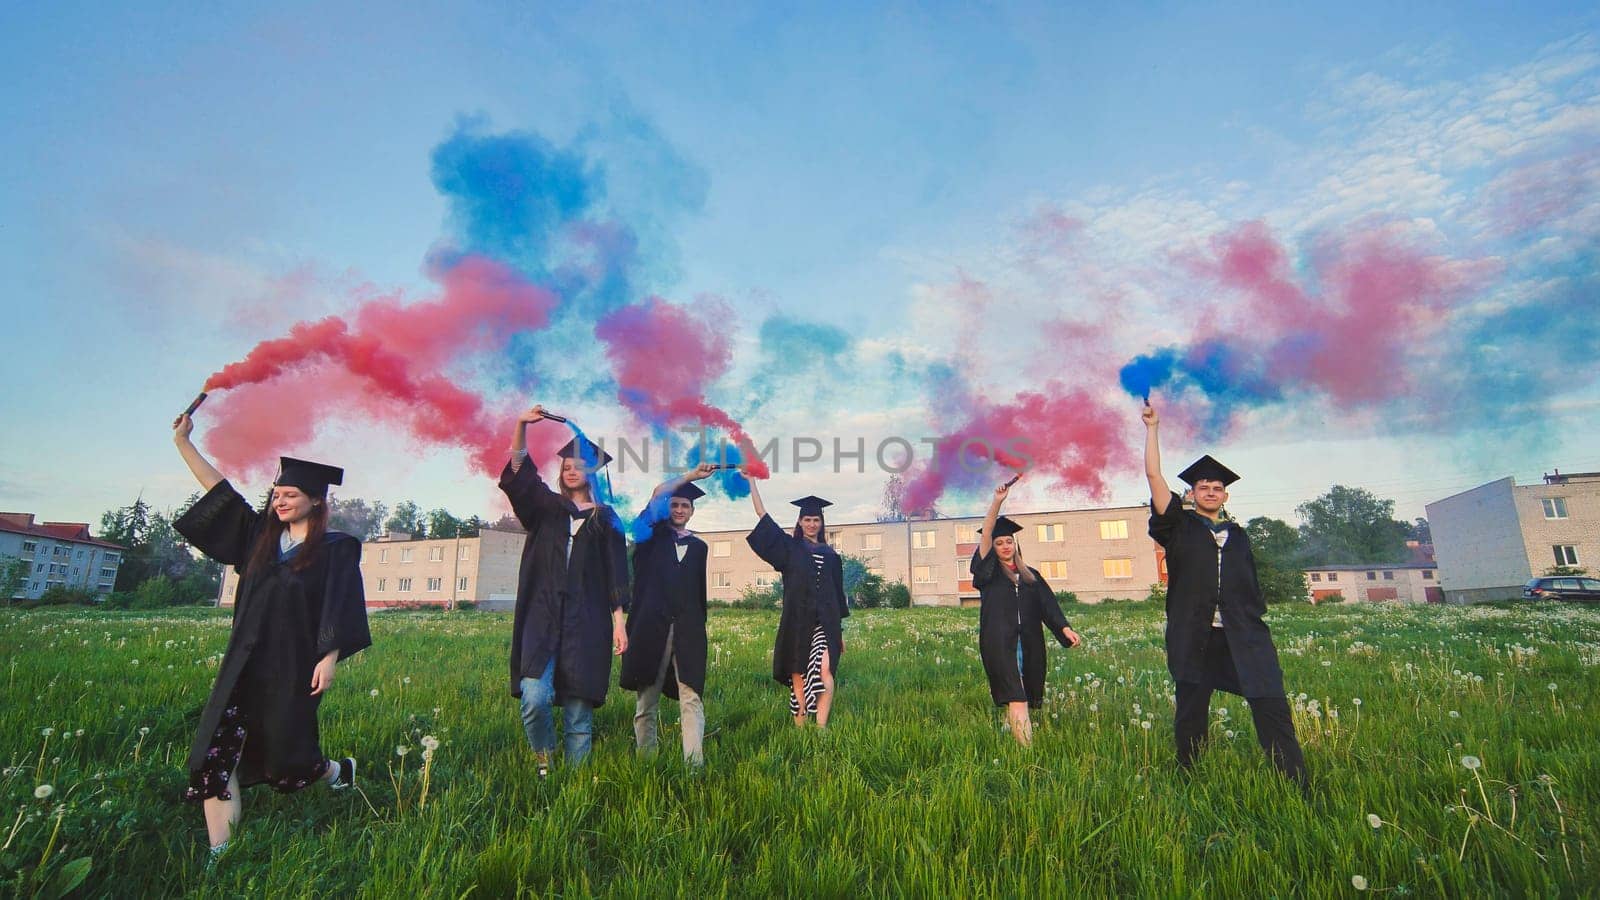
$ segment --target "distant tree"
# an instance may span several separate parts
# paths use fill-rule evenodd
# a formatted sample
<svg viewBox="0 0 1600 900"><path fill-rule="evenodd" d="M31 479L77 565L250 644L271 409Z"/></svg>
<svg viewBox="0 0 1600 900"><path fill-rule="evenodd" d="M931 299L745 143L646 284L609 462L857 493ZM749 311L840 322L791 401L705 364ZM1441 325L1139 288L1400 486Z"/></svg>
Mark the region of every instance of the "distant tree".
<svg viewBox="0 0 1600 900"><path fill-rule="evenodd" d="M1308 589L1302 566L1303 547L1301 533L1284 521L1268 517L1257 517L1250 520L1245 527L1256 564L1258 580L1267 603L1294 602L1308 598Z"/></svg>
<svg viewBox="0 0 1600 900"><path fill-rule="evenodd" d="M1364 489L1335 485L1324 495L1301 504L1296 510L1304 521L1299 530L1303 547L1303 560L1315 564L1376 564L1401 562L1408 558L1405 542L1412 527L1393 519L1394 501L1381 499Z"/></svg>
<svg viewBox="0 0 1600 900"><path fill-rule="evenodd" d="M905 521L906 517L902 509L905 487L904 479L900 474L896 473L888 476L884 486L880 508L875 520L879 522L896 522Z"/></svg>
<svg viewBox="0 0 1600 900"><path fill-rule="evenodd" d="M124 547L114 587L119 591L132 591L149 578L160 575L178 580L188 575L199 564L193 551L172 525L177 516L175 511L155 511L140 498L128 506L106 512L101 516L100 538ZM182 507L187 508L199 499L199 492L194 492Z"/></svg>
<svg viewBox="0 0 1600 900"><path fill-rule="evenodd" d="M493 530L517 533L522 533L526 530L514 514L507 513L503 515L490 526Z"/></svg>
<svg viewBox="0 0 1600 900"><path fill-rule="evenodd" d="M418 507L413 501L408 500L397 503L384 525L385 530L391 532L405 532L417 537L424 537L422 518Z"/></svg>
<svg viewBox="0 0 1600 900"><path fill-rule="evenodd" d="M452 538L460 536L461 521L443 508L437 508L428 512L426 516L427 532L428 536L436 539L443 538Z"/></svg>
<svg viewBox="0 0 1600 900"><path fill-rule="evenodd" d="M1419 516L1408 528L1408 539L1425 544L1432 544L1431 530L1427 519Z"/></svg>
<svg viewBox="0 0 1600 900"><path fill-rule="evenodd" d="M5 556L0 558L0 597L9 605L16 595L22 591L27 582L27 578L30 573L30 565L27 561L17 557Z"/></svg>
<svg viewBox="0 0 1600 900"><path fill-rule="evenodd" d="M460 522L460 537L478 537L481 530L490 526L488 523L477 515L474 515Z"/></svg>
<svg viewBox="0 0 1600 900"><path fill-rule="evenodd" d="M890 608L908 608L911 604L911 592L907 585L899 580L887 585L885 589L885 605Z"/></svg>
<svg viewBox="0 0 1600 900"><path fill-rule="evenodd" d="M1544 576L1552 576L1559 577L1563 576L1574 577L1583 577L1588 575L1588 570L1584 567L1562 565L1558 565L1547 568L1543 573Z"/></svg>
<svg viewBox="0 0 1600 900"><path fill-rule="evenodd" d="M329 499L329 529L340 531L365 541L375 538L382 530L388 511L386 504L380 501L369 503L361 498L343 499L333 495Z"/></svg>
<svg viewBox="0 0 1600 900"><path fill-rule="evenodd" d="M135 609L154 609L170 606L178 601L179 595L176 583L172 579L158 575L143 581L134 593L130 606Z"/></svg>
<svg viewBox="0 0 1600 900"><path fill-rule="evenodd" d="M875 608L884 604L886 583L882 576L871 572L866 560L848 555L841 555L841 560L845 584L844 591L848 599L858 608Z"/></svg>

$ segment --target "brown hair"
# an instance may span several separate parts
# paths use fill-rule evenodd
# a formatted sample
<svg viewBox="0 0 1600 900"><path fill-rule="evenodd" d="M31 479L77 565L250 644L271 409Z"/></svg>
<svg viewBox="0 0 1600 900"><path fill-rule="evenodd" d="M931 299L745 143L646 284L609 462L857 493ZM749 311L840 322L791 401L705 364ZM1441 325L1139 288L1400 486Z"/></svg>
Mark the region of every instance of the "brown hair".
<svg viewBox="0 0 1600 900"><path fill-rule="evenodd" d="M820 521L817 543L823 544L827 544L827 533L825 516L819 513L818 517ZM800 524L800 519L805 517L806 514L802 513L797 518L792 534L794 538L801 540L805 540L804 534Z"/></svg>
<svg viewBox="0 0 1600 900"><path fill-rule="evenodd" d="M1014 584L1020 581L1025 584L1032 584L1036 582L1035 576L1024 560L1020 543L1013 538L1014 554L1012 560L1016 567L1016 573L1014 578L1009 567L1008 568L1002 560L1001 569Z"/></svg>
<svg viewBox="0 0 1600 900"><path fill-rule="evenodd" d="M294 559L289 563L291 571L302 572L316 562L327 530L329 509L325 496L318 496L306 493L313 501L313 506L307 516L308 527L306 537ZM272 495L270 491L264 513L266 521L252 550L246 571L257 571L277 560L281 536L288 526L272 512Z"/></svg>

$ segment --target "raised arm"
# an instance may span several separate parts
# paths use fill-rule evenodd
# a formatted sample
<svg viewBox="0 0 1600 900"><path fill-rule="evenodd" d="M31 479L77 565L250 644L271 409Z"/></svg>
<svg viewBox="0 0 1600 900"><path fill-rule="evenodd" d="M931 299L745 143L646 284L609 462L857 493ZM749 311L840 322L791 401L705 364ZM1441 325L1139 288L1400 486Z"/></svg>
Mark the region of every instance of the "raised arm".
<svg viewBox="0 0 1600 900"><path fill-rule="evenodd" d="M537 404L519 415L515 423L510 450L511 454L511 470L514 474L520 470L522 462L527 458L525 426L544 418L542 405Z"/></svg>
<svg viewBox="0 0 1600 900"><path fill-rule="evenodd" d="M1161 470L1159 439L1159 417L1153 407L1147 403L1141 416L1146 428L1146 435L1144 457L1146 474L1151 493L1152 507L1156 515L1165 515L1171 500L1172 492Z"/></svg>
<svg viewBox="0 0 1600 900"><path fill-rule="evenodd" d="M527 425L544 417L541 406L536 405L519 415L514 426L510 460L500 476L499 485L507 497L517 518L531 532L536 528L541 513L560 509L559 497L538 475L536 466L528 464L525 439L525 429Z"/></svg>
<svg viewBox="0 0 1600 900"><path fill-rule="evenodd" d="M209 491L224 479L223 475L210 463L192 442L193 420L188 414L182 414L173 423L173 438L181 457L204 490Z"/></svg>
<svg viewBox="0 0 1600 900"><path fill-rule="evenodd" d="M749 485L753 506L758 519L765 517L767 513L756 483L756 479L752 478L747 465L741 465L740 470Z"/></svg>
<svg viewBox="0 0 1600 900"><path fill-rule="evenodd" d="M655 501L661 497L672 494L687 483L704 479L715 472L716 468L711 463L702 463L695 467L685 472L681 475L663 482L656 486L652 494L651 500Z"/></svg>
<svg viewBox="0 0 1600 900"><path fill-rule="evenodd" d="M993 532L1000 508L1007 496L1012 482L1008 482L996 488L991 503L988 508L979 537L979 545L977 550L978 558L981 559L988 556L993 546Z"/></svg>

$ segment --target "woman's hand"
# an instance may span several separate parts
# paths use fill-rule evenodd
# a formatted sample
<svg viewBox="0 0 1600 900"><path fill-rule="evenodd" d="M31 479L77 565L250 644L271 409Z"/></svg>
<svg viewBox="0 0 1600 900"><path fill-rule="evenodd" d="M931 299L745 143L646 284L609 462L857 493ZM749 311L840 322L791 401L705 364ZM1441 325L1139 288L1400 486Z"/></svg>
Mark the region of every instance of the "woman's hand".
<svg viewBox="0 0 1600 900"><path fill-rule="evenodd" d="M612 637L613 643L613 654L620 657L626 650L628 646L628 638L625 626L620 623L614 624Z"/></svg>
<svg viewBox="0 0 1600 900"><path fill-rule="evenodd" d="M194 424L191 416L187 414L181 414L173 421L173 436L174 442L180 444L189 441L194 428Z"/></svg>
<svg viewBox="0 0 1600 900"><path fill-rule="evenodd" d="M1062 634L1069 642L1070 647L1078 647L1082 642L1082 637L1069 626L1062 629Z"/></svg>
<svg viewBox="0 0 1600 900"><path fill-rule="evenodd" d="M1141 418L1145 425L1150 428L1156 427L1159 423L1159 417L1153 406L1147 403L1144 408L1141 414Z"/></svg>
<svg viewBox="0 0 1600 900"><path fill-rule="evenodd" d="M544 418L544 414L542 405L537 404L520 414L518 418L519 423L526 425L540 420Z"/></svg>
<svg viewBox="0 0 1600 900"><path fill-rule="evenodd" d="M311 681L311 696L318 696L328 689L334 681L336 665L338 657L338 651L334 650L325 655L317 664L314 669Z"/></svg>

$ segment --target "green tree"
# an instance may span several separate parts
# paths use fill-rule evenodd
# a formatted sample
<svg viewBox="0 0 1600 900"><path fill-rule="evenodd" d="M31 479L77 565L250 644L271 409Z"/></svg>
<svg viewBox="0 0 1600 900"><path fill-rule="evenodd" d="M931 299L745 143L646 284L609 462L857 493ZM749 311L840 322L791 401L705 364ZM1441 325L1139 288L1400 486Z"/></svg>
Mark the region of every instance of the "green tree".
<svg viewBox="0 0 1600 900"><path fill-rule="evenodd" d="M405 532L417 537L424 536L422 518L418 507L413 501L407 500L396 505L384 525L385 530L391 532Z"/></svg>
<svg viewBox="0 0 1600 900"><path fill-rule="evenodd" d="M885 605L890 608L908 608L911 604L911 591L905 583L898 580L887 585L885 589Z"/></svg>
<svg viewBox="0 0 1600 900"><path fill-rule="evenodd" d="M1301 504L1296 510L1304 521L1299 530L1303 548L1303 560L1313 564L1377 564L1403 562L1408 556L1405 544L1411 526L1393 519L1394 501L1381 499L1364 489L1335 485L1324 495Z"/></svg>
<svg viewBox="0 0 1600 900"><path fill-rule="evenodd" d="M1427 518L1419 517L1414 520L1412 525L1408 526L1408 539L1427 544L1432 544L1431 531Z"/></svg>
<svg viewBox="0 0 1600 900"><path fill-rule="evenodd" d="M461 528L461 521L443 508L436 508L427 513L426 520L428 536L436 539L441 538L453 538L459 536Z"/></svg>
<svg viewBox="0 0 1600 900"><path fill-rule="evenodd" d="M1303 545L1300 532L1286 522L1268 517L1255 517L1245 525L1256 564L1258 580L1267 603L1293 602L1306 599L1308 595L1307 583L1302 568Z"/></svg>
<svg viewBox="0 0 1600 900"><path fill-rule="evenodd" d="M353 536L362 541L372 540L381 532L388 513L387 505L380 501L370 503L360 498L345 500L333 495L329 500L329 527Z"/></svg>
<svg viewBox="0 0 1600 900"><path fill-rule="evenodd" d="M474 515L460 522L460 537L477 537L482 529L489 527L490 524L477 515Z"/></svg>
<svg viewBox="0 0 1600 900"><path fill-rule="evenodd" d="M26 584L31 569L29 562L17 557L6 556L0 558L0 597L5 597L5 602L9 605L17 593L21 593Z"/></svg>

